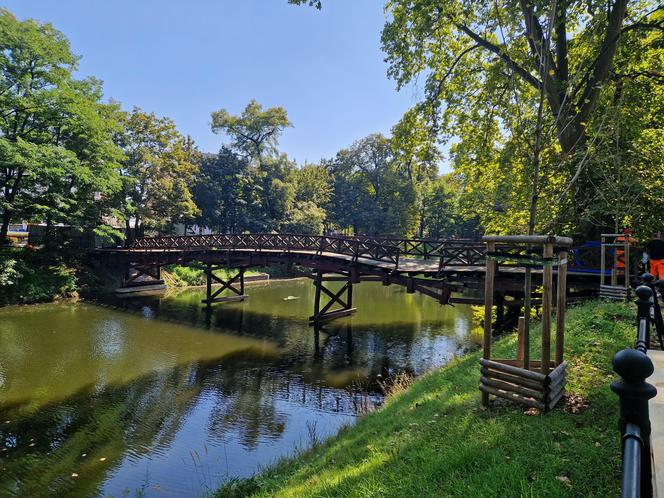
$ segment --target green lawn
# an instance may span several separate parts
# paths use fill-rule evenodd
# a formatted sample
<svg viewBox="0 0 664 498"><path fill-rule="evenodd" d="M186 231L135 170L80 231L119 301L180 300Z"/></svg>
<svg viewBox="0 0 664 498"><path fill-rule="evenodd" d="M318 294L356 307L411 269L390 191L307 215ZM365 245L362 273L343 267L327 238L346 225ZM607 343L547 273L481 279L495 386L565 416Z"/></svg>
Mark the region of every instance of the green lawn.
<svg viewBox="0 0 664 498"><path fill-rule="evenodd" d="M566 357L568 364L568 392L584 398L588 406L576 414L560 406L548 415L530 416L515 405L500 403L487 412L480 407L478 352L457 360L447 367L419 379L407 390L389 399L383 408L364 417L354 426L342 430L339 435L295 458L283 461L250 480L232 482L218 491L216 496L298 497L402 497L459 496L464 498L510 496L547 497L553 496L606 497L619 495L620 444L617 425L618 413L617 398L607 387L614 377L610 360L618 350L631 345L635 337L634 307L626 304L589 302L569 310L567 322ZM511 336L497 342L493 349L498 357L507 357L515 352L515 337Z"/></svg>
<svg viewBox="0 0 664 498"><path fill-rule="evenodd" d="M178 287L195 286L206 285L206 279L205 272L202 268L196 267L176 265L169 265L164 268L171 277L170 283ZM223 279L228 280L237 274L237 270L233 269L227 269L223 268L214 271L214 274ZM252 270L247 270L244 276L253 276L260 275L260 272Z"/></svg>

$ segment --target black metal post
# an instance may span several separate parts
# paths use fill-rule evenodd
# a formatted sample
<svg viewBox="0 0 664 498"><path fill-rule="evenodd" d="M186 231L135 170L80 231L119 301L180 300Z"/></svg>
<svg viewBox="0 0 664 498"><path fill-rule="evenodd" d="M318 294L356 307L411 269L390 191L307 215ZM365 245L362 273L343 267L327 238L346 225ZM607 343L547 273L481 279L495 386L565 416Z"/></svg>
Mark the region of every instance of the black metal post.
<svg viewBox="0 0 664 498"><path fill-rule="evenodd" d="M660 344L660 349L664 350L664 322L657 292L658 287L664 284L663 281L655 282L655 277L649 273L642 274L642 279L645 285L651 289L652 293L651 302L653 313L654 322Z"/></svg>
<svg viewBox="0 0 664 498"><path fill-rule="evenodd" d="M635 498L652 495L650 448L649 444L651 428L649 416L648 401L656 395L657 391L655 387L644 380L653 374L654 368L652 362L645 353L632 349L626 349L617 353L613 360L613 370L622 377L611 384L611 389L619 396L620 410L620 429L623 436L623 461L622 494L623 498ZM635 432L633 426L637 426L640 443L638 448L634 447Z"/></svg>
<svg viewBox="0 0 664 498"><path fill-rule="evenodd" d="M647 285L640 285L635 291L637 298L635 302L637 306L637 321L638 333L637 342L635 348L644 353L646 353L650 345L650 332L649 327L651 319L650 313L652 305L652 300L653 292Z"/></svg>

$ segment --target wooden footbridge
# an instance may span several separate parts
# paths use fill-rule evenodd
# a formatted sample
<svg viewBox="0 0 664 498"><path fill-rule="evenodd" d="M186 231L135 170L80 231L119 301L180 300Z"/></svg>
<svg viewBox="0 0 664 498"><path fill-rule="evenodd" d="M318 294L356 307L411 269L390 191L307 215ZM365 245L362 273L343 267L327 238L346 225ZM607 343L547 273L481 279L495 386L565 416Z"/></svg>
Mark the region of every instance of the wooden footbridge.
<svg viewBox="0 0 664 498"><path fill-rule="evenodd" d="M245 299L244 276L246 268L282 265L308 268L316 286L314 308L310 321L314 323L353 313L353 286L363 281L379 281L386 285L403 285L409 293L419 292L436 299L442 304L458 302L480 304L486 269L486 249L483 243L471 240L451 239L403 239L355 236L351 237L284 234L212 234L208 235L151 237L137 239L129 247L97 249L94 256L109 264L123 264L126 274L124 286L129 287L153 284L161 281L160 268L170 264L201 264L205 266L207 281L207 295L203 303L209 306L215 303ZM494 298L499 310L499 320L505 306L509 308L520 307L523 296L523 268L505 261L498 264ZM581 271L575 271L571 264L569 275L569 286L582 294L598 290L598 276ZM222 267L238 270L232 278L224 280L213 273ZM462 292L471 288L480 293L478 298L451 297L453 292ZM333 291L325 285L329 282L343 282L342 288ZM541 279L541 270L535 266L533 271L536 286ZM230 291L231 296L219 297L224 290ZM508 247L496 248L507 252ZM213 289L213 282L221 285Z"/></svg>

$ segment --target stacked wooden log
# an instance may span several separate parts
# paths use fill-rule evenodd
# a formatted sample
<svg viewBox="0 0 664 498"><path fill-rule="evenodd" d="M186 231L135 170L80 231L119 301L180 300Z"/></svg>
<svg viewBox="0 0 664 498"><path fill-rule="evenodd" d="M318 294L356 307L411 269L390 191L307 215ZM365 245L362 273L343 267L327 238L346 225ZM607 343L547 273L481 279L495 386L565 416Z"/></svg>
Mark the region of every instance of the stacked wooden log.
<svg viewBox="0 0 664 498"><path fill-rule="evenodd" d="M532 408L536 408L545 412L550 411L564 397L566 382L566 362L557 365L550 363L552 369L548 375L541 374L541 361L531 361L532 370L518 366L518 360L494 360L480 359L481 375L479 388L482 392L509 400Z"/></svg>

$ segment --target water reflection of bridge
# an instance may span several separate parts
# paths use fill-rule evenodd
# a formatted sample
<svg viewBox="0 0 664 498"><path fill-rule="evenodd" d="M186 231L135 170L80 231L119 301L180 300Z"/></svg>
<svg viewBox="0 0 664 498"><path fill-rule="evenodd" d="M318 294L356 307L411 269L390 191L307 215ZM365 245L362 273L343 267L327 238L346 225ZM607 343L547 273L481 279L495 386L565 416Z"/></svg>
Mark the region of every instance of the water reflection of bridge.
<svg viewBox="0 0 664 498"><path fill-rule="evenodd" d="M201 263L205 265L207 281L206 305L245 299L244 278L245 269L253 267L283 265L287 267L298 266L310 269L316 288L311 324L353 313L353 286L363 281L378 281L386 285L402 285L411 293L419 292L436 299L442 304L458 302L481 303L479 298L453 297L451 293L472 290L481 292L484 283L486 250L482 242L454 239L435 240L276 234L213 234L209 235L138 238L130 247L99 249L94 253L105 262L125 265L126 269L125 286L136 287L160 281L160 270L163 265ZM501 315L505 306L512 309L520 308L523 297L523 267L502 263L498 266L494 299ZM589 294L598 288L597 275L576 269L572 263L567 277L571 296ZM236 274L225 280L214 273L220 268L236 269ZM541 270L534 268L534 287L541 284ZM331 289L329 282L340 282L340 288ZM510 250L507 245L496 250Z"/></svg>

